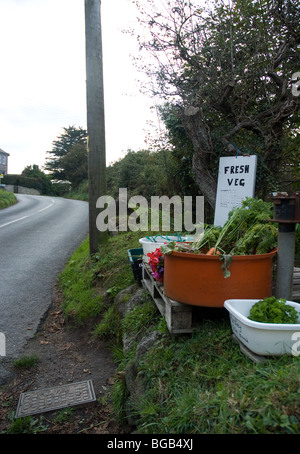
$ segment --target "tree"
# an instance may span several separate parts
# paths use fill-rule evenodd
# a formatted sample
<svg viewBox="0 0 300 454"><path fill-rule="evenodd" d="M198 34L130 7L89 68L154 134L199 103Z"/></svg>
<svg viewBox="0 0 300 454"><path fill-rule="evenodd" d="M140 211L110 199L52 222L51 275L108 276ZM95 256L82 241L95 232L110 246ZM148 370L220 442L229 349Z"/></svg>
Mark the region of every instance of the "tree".
<svg viewBox="0 0 300 454"><path fill-rule="evenodd" d="M64 172L65 179L71 183L73 189L78 187L83 181L88 179L88 161L87 148L86 144L78 143L72 147L60 160L60 165Z"/></svg>
<svg viewBox="0 0 300 454"><path fill-rule="evenodd" d="M86 45L86 62L87 84L87 123L89 140L88 145L89 156L88 161L89 185L89 205L90 253L92 254L98 251L98 244L106 241L106 233L98 231L96 227L96 221L99 211L96 207L97 201L99 197L106 195L106 177L105 173L106 169L105 132L104 103L103 70L102 51L101 20L101 0L85 0L85 23Z"/></svg>
<svg viewBox="0 0 300 454"><path fill-rule="evenodd" d="M176 173L177 169L176 163L171 154L170 150L162 150L159 151L141 150L134 152L129 149L125 157L112 164L107 169L107 185L109 193L114 197L118 197L119 192L119 188L127 188L128 194L128 198L135 195L140 195L144 197L150 202L151 196L155 195L160 196L165 195L170 196L181 194L180 187L177 183ZM171 175L176 178L169 179Z"/></svg>
<svg viewBox="0 0 300 454"><path fill-rule="evenodd" d="M87 134L86 130L80 127L78 129L74 126L70 126L62 129L64 132L55 140L52 142L53 146L52 150L48 151L49 156L50 157L46 158L45 170L49 172L52 179L57 180L68 180L65 170L64 165L64 159L69 152L78 144L85 144L86 147L87 139Z"/></svg>
<svg viewBox="0 0 300 454"><path fill-rule="evenodd" d="M33 165L29 165L24 168L21 174L22 175L33 178L38 178L43 175L45 175L45 173L40 169L38 165L34 164Z"/></svg>
<svg viewBox="0 0 300 454"><path fill-rule="evenodd" d="M299 128L299 115L300 97L294 96L291 89L292 75L300 65L299 48L300 40L299 23L300 13L294 0L240 0L225 2L216 0L206 11L198 3L185 0L174 0L164 1L161 10L153 0L146 2L136 2L140 10L141 20L149 29L149 39L140 42L141 50L145 50L155 58L156 66L146 68L148 74L155 77L156 85L153 93L166 103L165 114L171 114L177 118L193 148L193 158L192 165L195 178L201 192L213 208L215 204L216 186L216 164L220 155L231 155L237 152L234 143L241 150L248 150L261 156L270 182L278 180L286 158L284 144L286 136Z"/></svg>

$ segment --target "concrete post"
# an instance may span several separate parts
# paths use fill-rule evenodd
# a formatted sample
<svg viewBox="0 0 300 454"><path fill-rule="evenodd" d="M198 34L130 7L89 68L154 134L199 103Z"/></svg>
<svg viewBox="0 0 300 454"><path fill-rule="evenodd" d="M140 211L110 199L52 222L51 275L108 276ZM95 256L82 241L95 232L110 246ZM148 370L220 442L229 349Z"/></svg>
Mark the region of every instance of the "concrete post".
<svg viewBox="0 0 300 454"><path fill-rule="evenodd" d="M275 292L276 298L284 298L290 301L292 297L293 277L294 268L295 250L295 224L285 223L287 224L279 223L278 236L277 266L277 272L276 287Z"/></svg>

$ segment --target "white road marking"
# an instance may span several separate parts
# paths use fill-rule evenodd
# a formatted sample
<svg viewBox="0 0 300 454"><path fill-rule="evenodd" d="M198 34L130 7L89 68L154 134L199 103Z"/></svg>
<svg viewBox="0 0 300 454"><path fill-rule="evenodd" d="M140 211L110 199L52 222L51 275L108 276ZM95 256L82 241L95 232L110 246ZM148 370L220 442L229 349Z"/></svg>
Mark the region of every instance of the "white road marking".
<svg viewBox="0 0 300 454"><path fill-rule="evenodd" d="M24 216L20 218L14 220L1 225L0 224L0 228L4 227L11 224L22 220L27 218L43 211L46 210L54 205L55 201L52 199L51 199L52 201L53 202L44 208L35 212L30 215Z"/></svg>
<svg viewBox="0 0 300 454"><path fill-rule="evenodd" d="M52 206L53 206L53 203L44 208L40 210L38 210L38 212L42 212L42 211L46 210Z"/></svg>
<svg viewBox="0 0 300 454"><path fill-rule="evenodd" d="M25 216L17 219L4 224L0 225L0 228L4 227L10 224L17 222L26 218L28 218L28 216Z"/></svg>

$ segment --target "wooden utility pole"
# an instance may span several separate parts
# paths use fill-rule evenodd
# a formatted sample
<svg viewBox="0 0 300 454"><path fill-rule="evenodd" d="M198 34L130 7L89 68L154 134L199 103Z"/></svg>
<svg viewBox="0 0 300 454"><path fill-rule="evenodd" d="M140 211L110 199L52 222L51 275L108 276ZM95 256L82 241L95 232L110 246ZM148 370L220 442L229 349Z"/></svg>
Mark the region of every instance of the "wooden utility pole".
<svg viewBox="0 0 300 454"><path fill-rule="evenodd" d="M96 219L99 212L96 208L96 204L98 197L106 195L106 165L105 132L104 97L103 76L102 42L101 29L101 0L85 0L85 25L86 47L86 77L87 111L88 153L89 202L89 230L90 252L93 255L98 249L98 245L106 240L106 232L99 232L96 226Z"/></svg>

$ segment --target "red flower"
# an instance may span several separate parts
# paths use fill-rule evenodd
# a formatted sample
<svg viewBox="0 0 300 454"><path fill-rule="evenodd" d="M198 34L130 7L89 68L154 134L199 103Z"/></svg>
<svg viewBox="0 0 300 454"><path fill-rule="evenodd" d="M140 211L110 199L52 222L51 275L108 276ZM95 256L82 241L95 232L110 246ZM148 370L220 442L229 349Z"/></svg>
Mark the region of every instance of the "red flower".
<svg viewBox="0 0 300 454"><path fill-rule="evenodd" d="M160 248L158 248L153 252L151 252L146 255L149 257L149 262L148 262L151 268L153 277L157 280L161 282L163 281L164 265L164 256L161 252Z"/></svg>

